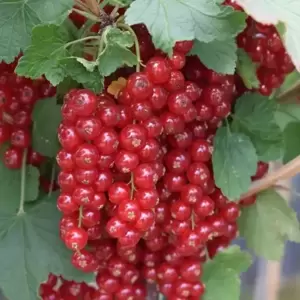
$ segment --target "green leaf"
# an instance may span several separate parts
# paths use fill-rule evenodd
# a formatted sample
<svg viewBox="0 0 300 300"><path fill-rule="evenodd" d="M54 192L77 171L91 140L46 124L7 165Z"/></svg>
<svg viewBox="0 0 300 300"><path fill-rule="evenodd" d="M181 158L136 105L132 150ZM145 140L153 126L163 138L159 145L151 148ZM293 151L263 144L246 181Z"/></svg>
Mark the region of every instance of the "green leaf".
<svg viewBox="0 0 300 300"><path fill-rule="evenodd" d="M239 48L237 54L238 52L238 58L237 69L238 73L241 77L242 78L245 85L248 89L258 88L259 86L259 81L257 77L256 70L257 66L256 65L249 56L243 49Z"/></svg>
<svg viewBox="0 0 300 300"><path fill-rule="evenodd" d="M34 28L32 34L32 44L25 52L18 65L16 71L19 75L28 77L35 79L45 74L46 78L55 86L65 78L65 72L61 65L61 60L63 60L70 56L69 52L66 48L66 44L71 41L71 37L65 27L61 27L54 25L42 25Z"/></svg>
<svg viewBox="0 0 300 300"><path fill-rule="evenodd" d="M59 23L64 20L73 4L73 0L63 0L58 2L54 2L51 0L35 1L37 0L23 0L17 1L13 0L9 1L4 0L0 0L0 61L3 60L7 62L12 62L16 56L30 44L31 32L34 26L43 23Z"/></svg>
<svg viewBox="0 0 300 300"><path fill-rule="evenodd" d="M250 1L246 0L237 0L236 2L243 7L248 14L252 16L259 22L266 24L275 24L283 23L286 29L283 35L284 40L286 48L291 57L293 62L298 70L300 70L300 29L298 24L300 23L300 1L288 0L284 1L280 0L275 0L271 1L267 0L254 0Z"/></svg>
<svg viewBox="0 0 300 300"><path fill-rule="evenodd" d="M249 207L243 208L241 216L239 220L239 229L241 234L246 240L248 247L252 248L256 253L270 260L278 260L282 257L286 240L300 242L300 234L299 223L297 219L296 214L288 205L285 199L280 196L275 190L267 190L258 195L256 203Z"/></svg>
<svg viewBox="0 0 300 300"><path fill-rule="evenodd" d="M255 149L250 139L242 133L230 132L229 128L223 127L218 129L214 141L214 148L212 160L213 162L213 171L216 185L221 189L224 195L233 200L238 199L243 193L247 191L251 183L251 176L255 175L258 160Z"/></svg>
<svg viewBox="0 0 300 300"><path fill-rule="evenodd" d="M100 92L102 89L104 80L97 70L90 72L82 65L82 61L78 61L79 58L72 56L68 49L67 49L73 39L66 27L53 25L45 25L41 26L37 26L33 31L32 44L25 52L18 65L16 72L21 75L35 79L44 74L49 81L55 86L62 82L66 77L70 77L80 83L87 87L91 87L96 92Z"/></svg>
<svg viewBox="0 0 300 300"><path fill-rule="evenodd" d="M132 67L138 63L136 55L129 49L134 45L134 40L130 32L121 30L117 28L109 28L105 34L105 46L103 50L100 54L98 58L99 64L99 72L104 76L108 76L124 65Z"/></svg>
<svg viewBox="0 0 300 300"><path fill-rule="evenodd" d="M292 122L287 125L283 133L285 146L285 150L284 155L283 162L286 163L300 155L300 122Z"/></svg>
<svg viewBox="0 0 300 300"><path fill-rule="evenodd" d="M126 11L126 23L132 25L140 23L144 23L153 37L153 41L156 47L161 49L167 53L171 53L175 42L181 40L191 40L198 39L199 41L208 43L217 40L223 41L235 36L245 28L245 14L240 12L233 11L232 8L221 5L209 0L187 0L183 1L179 0L135 0Z"/></svg>
<svg viewBox="0 0 300 300"><path fill-rule="evenodd" d="M286 76L284 81L283 83L278 90L277 93L280 94L286 91L292 87L293 85L297 84L300 80L300 73L296 71L294 71Z"/></svg>
<svg viewBox="0 0 300 300"><path fill-rule="evenodd" d="M0 202L5 204L10 202L14 199L20 199L21 187L21 170L11 170L6 168L2 161L0 161L0 189L1 193ZM26 168L26 176L25 197L25 201L34 201L38 197L39 187L39 171L37 168L28 165Z"/></svg>
<svg viewBox="0 0 300 300"><path fill-rule="evenodd" d="M101 74L100 75L98 70L96 68L94 71L90 72L77 60L79 58L72 58L66 60L62 62L62 66L66 74L73 79L79 83L83 84L84 87L92 90L96 93L100 93L103 90L104 86L104 78Z"/></svg>
<svg viewBox="0 0 300 300"><path fill-rule="evenodd" d="M203 296L203 300L215 300L219 299L226 300L240 300L240 273L244 272L248 269L251 264L251 258L249 254L245 252L242 252L238 246L233 246L216 255L214 259L204 264L203 275L202 279L206 287L206 291Z"/></svg>
<svg viewBox="0 0 300 300"><path fill-rule="evenodd" d="M49 272L56 274L60 274L66 278L80 281L85 280L92 280L93 275L87 275L75 269L70 263L71 252L67 250L59 236L59 225L60 214L56 207L56 195L54 194L49 198L40 199L33 205L26 205L24 214L17 216L15 212L19 202L12 199L14 207L5 208L1 207L0 214L0 243L6 246L0 248L1 261L0 284L2 290L5 296L11 300L20 300L20 295L23 300L29 300L38 299L37 294L40 283L47 279Z"/></svg>
<svg viewBox="0 0 300 300"><path fill-rule="evenodd" d="M32 140L33 148L45 156L51 157L55 157L60 147L58 140L57 133L59 125L62 119L61 114L61 108L56 102L56 97L51 98L43 99L35 104L32 116L33 122L32 136Z"/></svg>
<svg viewBox="0 0 300 300"><path fill-rule="evenodd" d="M277 106L279 107L275 113L275 118L276 122L283 131L287 125L292 122L296 122L300 121L300 108L299 104L281 104Z"/></svg>
<svg viewBox="0 0 300 300"><path fill-rule="evenodd" d="M282 157L284 146L282 132L275 119L275 114L277 107L276 103L264 96L255 93L253 94L246 94L239 98L236 103L232 126L234 131L243 133L250 137L252 142L256 149L259 159L266 162L278 159Z"/></svg>
<svg viewBox="0 0 300 300"><path fill-rule="evenodd" d="M212 42L206 43L195 40L194 46L190 54L194 54L198 56L203 64L208 68L213 70L219 73L228 74L234 74L236 66L237 58L237 46L234 38L229 37L227 40L221 41L216 40Z"/></svg>

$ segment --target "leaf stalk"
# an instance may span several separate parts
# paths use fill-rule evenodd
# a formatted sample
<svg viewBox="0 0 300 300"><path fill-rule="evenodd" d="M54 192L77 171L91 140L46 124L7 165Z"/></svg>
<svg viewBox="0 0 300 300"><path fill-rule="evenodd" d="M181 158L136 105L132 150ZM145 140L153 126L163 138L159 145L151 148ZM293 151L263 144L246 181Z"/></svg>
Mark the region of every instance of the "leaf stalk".
<svg viewBox="0 0 300 300"><path fill-rule="evenodd" d="M25 213L24 206L25 201L26 183L26 166L27 160L28 148L24 149L22 159L21 175L21 179L20 196L20 200L19 207L17 215L19 216L24 214Z"/></svg>

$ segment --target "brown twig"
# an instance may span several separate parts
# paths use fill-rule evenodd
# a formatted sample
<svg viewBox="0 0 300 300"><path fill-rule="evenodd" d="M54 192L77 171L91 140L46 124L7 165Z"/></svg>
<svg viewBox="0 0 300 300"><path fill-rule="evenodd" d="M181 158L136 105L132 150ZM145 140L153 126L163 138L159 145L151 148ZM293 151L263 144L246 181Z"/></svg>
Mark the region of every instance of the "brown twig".
<svg viewBox="0 0 300 300"><path fill-rule="evenodd" d="M283 103L294 103L295 101L294 97L299 96L300 96L300 81L298 81L288 89L280 94L278 95L277 100L278 102ZM296 101L299 102L300 104L300 101Z"/></svg>
<svg viewBox="0 0 300 300"><path fill-rule="evenodd" d="M283 166L274 172L273 172L269 174L265 177L260 180L254 181L250 188L246 193L241 196L241 200L242 199L249 197L269 188L270 187L276 185L277 181L281 180L288 179L294 176L299 172L300 172L300 155L294 159Z"/></svg>

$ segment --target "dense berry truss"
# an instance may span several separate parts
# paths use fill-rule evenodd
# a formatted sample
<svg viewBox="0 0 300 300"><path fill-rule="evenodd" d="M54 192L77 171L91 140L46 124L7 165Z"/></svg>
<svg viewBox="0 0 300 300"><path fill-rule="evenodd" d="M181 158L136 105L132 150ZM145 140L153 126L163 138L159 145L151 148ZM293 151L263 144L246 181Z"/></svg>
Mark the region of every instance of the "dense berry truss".
<svg viewBox="0 0 300 300"><path fill-rule="evenodd" d="M37 294L43 300L146 300L151 285L165 300L221 300L239 300L239 275L250 266L250 256L231 244L240 234L256 253L270 259L279 259L283 252L285 239L300 242L299 224L295 214L272 188L276 186L276 179L294 175L299 171L300 139L300 116L297 101L300 75L297 71L300 49L294 42L297 31L291 24L299 24L300 20L290 12L295 23L278 14L280 3L272 18L266 15L264 20L266 1L262 0L262 12L257 14L254 7L242 0L226 2L199 0L199 7L194 7L194 1L136 0L111 1L83 0L60 0L54 5L23 2L21 9L0 0L0 86L0 147L1 235L0 264L17 279L11 284L0 271L0 288L9 300L33 300ZM271 175L270 162L281 159L285 162L294 161ZM6 32L12 38L8 44ZM32 6L36 15L31 14Z"/></svg>

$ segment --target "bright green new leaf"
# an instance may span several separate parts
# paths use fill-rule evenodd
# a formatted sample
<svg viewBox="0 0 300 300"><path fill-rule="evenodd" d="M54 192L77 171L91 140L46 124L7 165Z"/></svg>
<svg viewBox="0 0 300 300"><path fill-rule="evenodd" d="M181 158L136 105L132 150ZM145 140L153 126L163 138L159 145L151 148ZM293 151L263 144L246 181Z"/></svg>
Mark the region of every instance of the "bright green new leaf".
<svg viewBox="0 0 300 300"><path fill-rule="evenodd" d="M214 175L216 185L220 188L225 196L232 200L238 199L243 193L247 191L251 183L251 176L255 175L258 160L255 149L249 137L248 137L242 133L231 132L229 128L225 127L218 128L218 130L214 139L214 149L212 158Z"/></svg>
<svg viewBox="0 0 300 300"><path fill-rule="evenodd" d="M121 30L117 28L109 28L105 33L105 45L103 50L100 54L98 58L99 67L99 72L104 76L108 76L124 65L132 67L138 63L136 55L129 49L134 45L134 40L130 32Z"/></svg>
<svg viewBox="0 0 300 300"><path fill-rule="evenodd" d="M206 286L206 291L203 296L203 300L216 300L220 299L225 300L240 300L240 273L244 272L248 269L251 264L251 258L249 254L245 252L242 252L238 246L233 246L216 255L213 260L209 261L204 265L203 274L202 280Z"/></svg>
<svg viewBox="0 0 300 300"><path fill-rule="evenodd" d="M216 3L215 1L205 0L135 0L130 6L126 12L126 22L130 25L141 23L145 24L153 37L153 41L156 47L161 49L168 53L172 53L172 48L177 40L190 40L197 39L202 42L211 42L215 40L225 40L236 35L245 28L245 14L240 12L233 11L233 9Z"/></svg>
<svg viewBox="0 0 300 300"><path fill-rule="evenodd" d="M15 214L19 204L18 198L10 198L10 206L1 205L0 216L0 243L6 247L0 247L1 264L0 281L0 285L3 292L6 297L11 300L30 300L37 299L37 295L40 283L46 280L50 272L58 275L60 274L66 278L80 281L85 280L92 280L92 275L87 275L75 269L70 263L71 252L67 250L59 236L59 225L60 214L56 207L56 195L54 193L53 196L40 199L32 205L26 205L24 214L19 215ZM13 282L18 282L17 288Z"/></svg>
<svg viewBox="0 0 300 300"><path fill-rule="evenodd" d="M270 260L278 260L282 257L286 240L300 242L300 234L299 223L297 219L296 214L288 205L285 199L280 196L275 190L267 190L258 195L256 203L250 207L246 207L242 210L242 214L239 220L239 228L241 235L246 239L247 245L251 248L258 254Z"/></svg>
<svg viewBox="0 0 300 300"><path fill-rule="evenodd" d="M0 202L4 205L12 201L12 199L19 199L21 192L21 169L15 170L11 170L5 167L2 161L0 161ZM26 166L26 172L25 201L33 201L37 199L39 191L39 178L40 174L38 169L32 166Z"/></svg>
<svg viewBox="0 0 300 300"><path fill-rule="evenodd" d="M299 26L300 20L300 1L290 0L250 0L237 0L236 2L244 8L247 13L254 17L254 19L262 23L267 24L277 24L281 22L285 25L286 32L284 34L284 41L288 52L291 56L293 62L298 70L300 70L300 30Z"/></svg>
<svg viewBox="0 0 300 300"><path fill-rule="evenodd" d="M250 94L245 94L238 99L236 103L233 118L233 122L232 126L234 131L243 133L250 137L252 142L256 149L259 159L265 161L269 161L278 159L282 157L284 146L282 132L275 119L275 113L277 109L276 103L264 96L255 93L250 95Z"/></svg>
<svg viewBox="0 0 300 300"><path fill-rule="evenodd" d="M292 122L287 125L283 133L284 139L285 148L283 162L286 163L300 155L300 122Z"/></svg>
<svg viewBox="0 0 300 300"><path fill-rule="evenodd" d="M56 102L56 97L51 98L43 99L37 102L34 108L32 116L33 122L32 136L32 140L33 148L37 151L46 156L51 157L55 157L60 147L57 136L58 128L62 118L61 115L61 108Z"/></svg>
<svg viewBox="0 0 300 300"><path fill-rule="evenodd" d="M4 61L9 62L13 61L16 56L30 44L31 32L34 26L43 23L60 23L64 20L73 4L73 0L62 0L58 2L54 2L51 0L35 1L37 0L22 0L18 1L14 0L8 1L4 0L0 0L0 62L3 58Z"/></svg>
<svg viewBox="0 0 300 300"><path fill-rule="evenodd" d="M259 81L257 77L256 70L257 66L256 65L249 56L243 49L239 48L237 53L238 53L237 73L241 76L245 85L248 89L258 88L259 86Z"/></svg>
<svg viewBox="0 0 300 300"><path fill-rule="evenodd" d="M201 42L197 40L194 42L194 46L190 54L194 54L198 56L203 64L208 68L213 70L219 73L228 74L234 74L236 66L237 60L237 46L234 38L230 38L221 42L217 40L212 42L207 43Z"/></svg>

